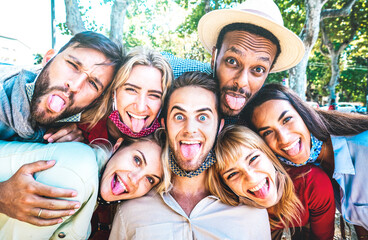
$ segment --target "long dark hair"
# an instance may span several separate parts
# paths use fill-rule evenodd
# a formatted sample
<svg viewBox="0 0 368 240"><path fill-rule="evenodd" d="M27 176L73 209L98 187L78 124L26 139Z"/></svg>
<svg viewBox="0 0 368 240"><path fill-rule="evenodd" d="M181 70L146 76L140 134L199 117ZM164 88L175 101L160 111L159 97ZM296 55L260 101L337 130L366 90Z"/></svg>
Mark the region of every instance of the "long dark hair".
<svg viewBox="0 0 368 240"><path fill-rule="evenodd" d="M330 135L335 135L339 136L346 135L353 135L368 130L368 116L352 113L344 113L333 111L316 110L309 106L292 90L282 85L273 83L264 86L250 101L240 115L240 119L244 120L251 129L256 130L254 125L252 123L252 116L255 108L270 100L276 99L288 101L295 109L301 117L309 130L314 136L323 141L327 141L330 137Z"/></svg>

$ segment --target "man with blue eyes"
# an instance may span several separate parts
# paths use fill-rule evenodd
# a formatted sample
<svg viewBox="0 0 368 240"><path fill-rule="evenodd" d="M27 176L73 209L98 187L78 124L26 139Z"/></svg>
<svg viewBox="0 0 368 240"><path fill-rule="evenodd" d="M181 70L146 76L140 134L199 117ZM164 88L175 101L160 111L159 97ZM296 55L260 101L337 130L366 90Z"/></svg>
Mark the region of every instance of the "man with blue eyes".
<svg viewBox="0 0 368 240"><path fill-rule="evenodd" d="M211 64L204 64L198 61L177 58L167 53L162 53L167 58L173 69L175 77L179 76L183 73L189 71L200 71L212 74L219 83L220 93L220 104L221 110L225 117L226 123L236 123L239 114L249 101L252 96L257 93L264 83L269 73L283 71L295 66L302 58L304 54L304 46L301 40L292 32L283 26L283 22L281 14L276 4L271 0L248 0L232 9L227 9L215 10L208 13L201 18L198 25L198 29L199 37L205 49L212 54Z"/></svg>
<svg viewBox="0 0 368 240"><path fill-rule="evenodd" d="M82 111L96 102L111 82L123 59L121 48L103 35L89 31L77 34L55 55L52 49L44 56L42 69L25 70L15 66L1 66L0 71L0 218L0 239L46 239L63 236L69 239L84 239L88 237L89 221L92 214L97 196L98 182L98 169L95 152L89 147L80 143L44 144L35 142L42 142L46 127L56 124L64 124L68 122L78 122Z"/></svg>
<svg viewBox="0 0 368 240"><path fill-rule="evenodd" d="M209 187L211 180L207 170L215 163L216 159L212 150L218 133L221 129L224 123L218 111L218 86L209 75L199 72L187 72L175 80L172 88L168 91L162 111L162 125L165 126L167 139L165 149L162 155L168 164L167 168L171 169L171 179L163 179L164 191L157 193L153 190L147 195L137 199L127 201L118 207L109 239L176 239L180 240L197 239L271 239L267 210L254 208L245 205L234 207L223 204L217 197L210 194Z"/></svg>

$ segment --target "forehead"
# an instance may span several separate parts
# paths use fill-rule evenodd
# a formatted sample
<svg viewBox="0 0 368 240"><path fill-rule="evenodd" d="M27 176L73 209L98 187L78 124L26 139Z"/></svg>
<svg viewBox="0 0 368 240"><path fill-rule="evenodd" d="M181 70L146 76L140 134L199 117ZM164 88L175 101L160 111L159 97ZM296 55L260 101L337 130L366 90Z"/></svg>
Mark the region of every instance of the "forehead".
<svg viewBox="0 0 368 240"><path fill-rule="evenodd" d="M65 57L69 57L74 59L78 61L87 67L93 67L91 66L100 67L113 67L111 66L111 62L105 55L105 54L95 49L84 47L79 47L75 44L73 44L57 55L58 56L59 55Z"/></svg>
<svg viewBox="0 0 368 240"><path fill-rule="evenodd" d="M226 51L231 48L235 48L240 50L253 51L269 54L273 58L275 57L277 49L276 45L269 40L263 37L246 31L230 31L225 34L224 39L221 46L221 51Z"/></svg>
<svg viewBox="0 0 368 240"><path fill-rule="evenodd" d="M141 65L136 65L134 66L133 66L132 70L128 78L125 83L126 84L127 83L135 85L139 85L139 87L148 88L152 88L160 90L162 89L162 75L160 70L156 68L151 66Z"/></svg>
<svg viewBox="0 0 368 240"><path fill-rule="evenodd" d="M195 86L187 86L175 90L172 94L169 100L168 109L169 113L174 106L179 106L186 110L190 110L195 111L201 109L207 108L211 110L214 115L217 115L216 98L215 93L201 87Z"/></svg>

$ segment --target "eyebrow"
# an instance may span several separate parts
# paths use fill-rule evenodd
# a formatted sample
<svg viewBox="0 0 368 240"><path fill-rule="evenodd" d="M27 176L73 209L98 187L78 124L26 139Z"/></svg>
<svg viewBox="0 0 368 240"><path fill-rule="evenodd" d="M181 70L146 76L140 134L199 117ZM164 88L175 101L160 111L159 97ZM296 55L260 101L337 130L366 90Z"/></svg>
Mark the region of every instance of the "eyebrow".
<svg viewBox="0 0 368 240"><path fill-rule="evenodd" d="M289 110L286 110L282 112L279 117L278 120L279 121L282 119ZM269 126L265 126L267 127L264 127L257 129L257 133L258 132L265 130L269 128Z"/></svg>
<svg viewBox="0 0 368 240"><path fill-rule="evenodd" d="M147 162L144 154L142 154L144 153L139 150L136 150L141 154L144 164L147 165Z"/></svg>
<svg viewBox="0 0 368 240"><path fill-rule="evenodd" d="M88 74L87 74L89 78L94 80L94 82L98 85L103 89L104 89L104 85L102 83L98 78L94 77L92 77ZM83 66L82 62L79 61L79 59L71 55L68 55L68 57L72 59L72 60L76 62L76 64L82 67L83 68L84 68L84 64ZM94 64L97 65L102 65L100 64Z"/></svg>
<svg viewBox="0 0 368 240"><path fill-rule="evenodd" d="M136 85L130 83L126 83L122 86L130 86L134 88L136 88L140 90L142 89L142 88ZM148 90L148 92L155 93L162 95L162 91L156 90Z"/></svg>
<svg viewBox="0 0 368 240"><path fill-rule="evenodd" d="M212 109L208 107L204 107L204 108L199 109L194 112L198 112L196 113L208 111L212 113L213 113ZM179 106L175 105L175 107L174 105L170 111L170 113L175 109L179 110L180 111L186 112L186 110Z"/></svg>
<svg viewBox="0 0 368 240"><path fill-rule="evenodd" d="M250 157L250 156L254 154L255 151L256 153L257 149L252 149L252 150L245 158L247 161ZM227 174L227 173L232 171L233 170L235 169L233 168L231 168L229 169L222 174L223 175Z"/></svg>
<svg viewBox="0 0 368 240"><path fill-rule="evenodd" d="M144 153L139 150L136 150L141 154L145 167L147 164L147 162L144 154L142 154ZM159 182L161 182L161 178L158 176L154 174L152 174L153 176L159 180Z"/></svg>
<svg viewBox="0 0 368 240"><path fill-rule="evenodd" d="M231 47L224 52L232 52L238 55L243 56L243 52L235 47L233 46ZM271 59L268 57L264 57L262 56L258 58L258 60L271 63Z"/></svg>

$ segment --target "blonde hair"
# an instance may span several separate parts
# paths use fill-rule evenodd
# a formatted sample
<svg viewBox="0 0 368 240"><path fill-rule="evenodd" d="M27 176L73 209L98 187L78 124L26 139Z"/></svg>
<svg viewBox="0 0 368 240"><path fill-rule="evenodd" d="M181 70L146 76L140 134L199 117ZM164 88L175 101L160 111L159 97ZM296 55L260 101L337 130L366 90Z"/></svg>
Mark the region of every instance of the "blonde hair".
<svg viewBox="0 0 368 240"><path fill-rule="evenodd" d="M162 77L161 82L163 90L162 99L163 104L166 94L167 90L169 89L173 80L173 72L170 65L161 54L154 50L147 48L142 47L138 47L131 50L127 55L126 59L124 63L117 72L110 86L106 89L106 93L100 101L93 105L96 107L94 107L84 112L82 122L85 123L89 123L89 129L94 127L97 123L97 122L106 117L112 112L113 97L113 93L119 88L125 84L129 77L134 66L141 65L146 66L150 66L156 68L161 71Z"/></svg>
<svg viewBox="0 0 368 240"><path fill-rule="evenodd" d="M259 207L259 205L248 199L244 202L242 196L238 197L224 182L221 176L221 173L230 162L235 162L241 155L241 148L245 147L253 149L258 149L264 153L270 160L278 173L277 174L282 177L282 181L278 181L281 186L277 187L281 192L277 195L281 195L279 201L272 207L275 218L270 218L271 228L288 227L290 223L296 222L301 225L301 214L304 210L303 206L295 193L293 183L286 171L271 150L259 136L247 127L241 126L229 125L224 128L219 135L215 148L215 150L217 161L214 166L210 168L208 176L208 183L210 192L220 198L220 200L227 204L235 206L241 203L248 204Z"/></svg>

